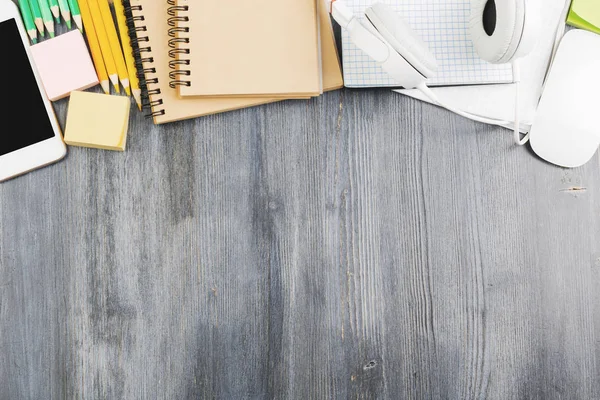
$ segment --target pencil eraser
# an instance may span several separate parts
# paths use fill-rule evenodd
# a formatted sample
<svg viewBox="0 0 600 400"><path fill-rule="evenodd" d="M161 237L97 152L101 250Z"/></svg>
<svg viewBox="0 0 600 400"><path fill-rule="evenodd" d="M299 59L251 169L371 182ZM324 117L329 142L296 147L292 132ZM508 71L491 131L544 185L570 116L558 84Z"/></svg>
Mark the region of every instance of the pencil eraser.
<svg viewBox="0 0 600 400"><path fill-rule="evenodd" d="M83 37L79 30L74 30L69 32L41 42L32 46L31 49L35 65L40 75L47 96L52 102L69 96L72 91L86 89L100 84L90 55Z"/></svg>
<svg viewBox="0 0 600 400"><path fill-rule="evenodd" d="M64 141L67 145L121 151L125 151L131 104L129 97L79 91L72 91L69 101Z"/></svg>

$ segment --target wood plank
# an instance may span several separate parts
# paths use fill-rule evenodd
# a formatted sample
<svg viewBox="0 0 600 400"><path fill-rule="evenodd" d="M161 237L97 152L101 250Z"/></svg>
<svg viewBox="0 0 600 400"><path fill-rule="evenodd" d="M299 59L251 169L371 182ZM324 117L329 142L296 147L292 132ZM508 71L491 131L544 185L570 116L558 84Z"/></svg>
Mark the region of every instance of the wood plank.
<svg viewBox="0 0 600 400"><path fill-rule="evenodd" d="M326 398L581 399L600 398L598 375L600 304L599 178L598 157L582 168L567 170L548 165L525 148L513 147L511 132L465 120L441 109L382 90L340 90L309 101L288 101L158 127L134 111L126 153L70 147L66 160L0 185L0 399L41 398L225 398ZM54 103L61 123L65 123L67 100Z"/></svg>

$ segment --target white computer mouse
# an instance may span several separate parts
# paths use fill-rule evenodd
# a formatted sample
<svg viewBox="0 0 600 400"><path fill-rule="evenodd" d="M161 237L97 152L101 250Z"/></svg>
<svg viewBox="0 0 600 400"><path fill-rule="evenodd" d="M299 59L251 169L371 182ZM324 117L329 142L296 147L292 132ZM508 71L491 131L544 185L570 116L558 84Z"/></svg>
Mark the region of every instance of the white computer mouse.
<svg viewBox="0 0 600 400"><path fill-rule="evenodd" d="M546 161L559 166L571 168L582 166L590 160L600 146L600 35L579 29L575 29L567 32L561 40L547 79L530 132L530 143L534 152Z"/></svg>

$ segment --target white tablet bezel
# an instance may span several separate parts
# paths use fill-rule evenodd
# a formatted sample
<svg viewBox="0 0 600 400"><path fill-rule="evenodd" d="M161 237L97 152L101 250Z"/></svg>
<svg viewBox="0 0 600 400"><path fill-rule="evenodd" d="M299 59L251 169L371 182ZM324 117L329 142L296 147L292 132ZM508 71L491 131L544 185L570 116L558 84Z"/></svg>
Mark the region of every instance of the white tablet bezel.
<svg viewBox="0 0 600 400"><path fill-rule="evenodd" d="M0 156L0 182L4 181L60 160L66 155L66 146L62 138L62 133L51 104L46 95L38 72L34 65L32 56L29 47L29 40L21 19L18 8L11 0L0 0L0 23L14 19L18 28L23 45L25 49L37 83L38 88L44 104L49 119L54 132L54 137L14 151L4 155ZM27 129L26 119L16 124L18 130ZM7 125L4 129L15 129ZM18 135L18 131L9 133Z"/></svg>

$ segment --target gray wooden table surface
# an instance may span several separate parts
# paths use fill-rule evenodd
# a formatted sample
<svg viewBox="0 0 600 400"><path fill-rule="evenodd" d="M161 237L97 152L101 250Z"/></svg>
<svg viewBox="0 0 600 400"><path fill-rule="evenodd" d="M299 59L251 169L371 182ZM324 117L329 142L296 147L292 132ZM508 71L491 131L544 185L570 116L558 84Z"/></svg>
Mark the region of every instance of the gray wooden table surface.
<svg viewBox="0 0 600 400"><path fill-rule="evenodd" d="M581 169L565 170L540 161L528 148L514 147L510 131L483 125L386 90L339 90L309 101L288 101L158 127L133 111L126 153L71 147L64 161L0 185L0 399L401 399L600 399L600 171L597 157ZM64 127L67 100L54 103Z"/></svg>

